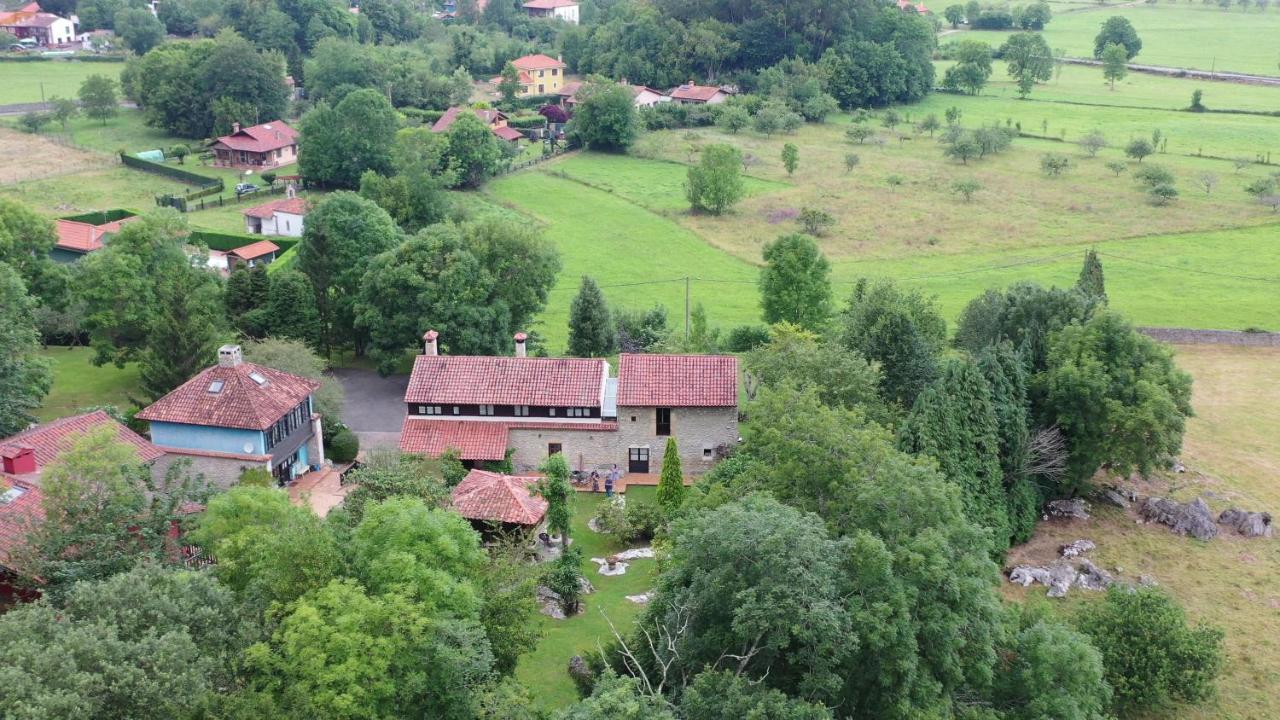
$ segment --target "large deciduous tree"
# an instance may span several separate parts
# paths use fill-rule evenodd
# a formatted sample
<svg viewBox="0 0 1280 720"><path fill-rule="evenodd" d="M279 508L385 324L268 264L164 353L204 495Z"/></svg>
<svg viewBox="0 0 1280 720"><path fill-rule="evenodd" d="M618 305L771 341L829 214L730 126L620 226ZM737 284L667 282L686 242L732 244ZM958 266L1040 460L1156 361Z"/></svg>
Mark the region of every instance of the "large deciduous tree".
<svg viewBox="0 0 1280 720"><path fill-rule="evenodd" d="M321 104L306 114L301 121L299 144L299 166L308 181L339 188L359 188L362 175L368 171L386 175L392 171L392 152L399 123L395 111L383 93L370 89L352 91L333 107Z"/></svg>
<svg viewBox="0 0 1280 720"><path fill-rule="evenodd" d="M1093 55L1095 59L1102 59L1106 48L1111 44L1118 44L1125 48L1125 59L1130 60L1141 52L1142 42L1132 24L1128 19L1122 16L1112 16L1105 21L1094 41L1094 50Z"/></svg>
<svg viewBox="0 0 1280 720"><path fill-rule="evenodd" d="M501 142L487 125L472 113L463 111L446 132L447 142L447 166L456 184L466 188L476 188L499 172L504 162L504 154Z"/></svg>
<svg viewBox="0 0 1280 720"><path fill-rule="evenodd" d="M115 116L118 112L118 101L116 82L110 78L99 74L94 74L86 78L79 87L78 96L84 114L91 119L98 120L105 126L107 120Z"/></svg>
<svg viewBox="0 0 1280 720"><path fill-rule="evenodd" d="M879 361L881 368L881 391L886 400L897 403L904 409L910 409L917 395L936 375L936 356L941 350L946 334L945 322L932 301L916 291L905 291L888 281L870 282L863 280L855 288L848 307L840 317L842 344L870 360Z"/></svg>
<svg viewBox="0 0 1280 720"><path fill-rule="evenodd" d="M1001 48L1000 52L1007 65L1007 72L1016 82L1020 96L1024 98L1030 93L1036 83L1051 80L1053 69L1053 53L1040 33L1024 33L1013 34Z"/></svg>
<svg viewBox="0 0 1280 720"><path fill-rule="evenodd" d="M821 401L829 407L852 410L858 408L874 419L885 419L883 406L878 397L879 372L877 368L858 353L839 346L831 340L783 322L770 328L769 342L750 352L743 359L748 397L754 398L760 387L777 388L789 382L800 388L813 387Z"/></svg>
<svg viewBox="0 0 1280 720"><path fill-rule="evenodd" d="M979 41L965 40L956 44L954 53L957 63L946 70L941 87L951 90L977 95L985 85L992 72L991 46Z"/></svg>
<svg viewBox="0 0 1280 720"><path fill-rule="evenodd" d="M250 362L315 380L320 383L320 388L313 395L315 412L321 415L326 423L340 422L345 399L344 387L332 374L325 374L329 364L300 340L283 337L270 337L259 340L252 340L242 343L244 359Z"/></svg>
<svg viewBox="0 0 1280 720"><path fill-rule="evenodd" d="M52 379L48 365L39 355L39 336L33 314L36 302L27 295L26 288L17 272L5 262L0 262L0 346L5 350L0 355L0 437L6 437L22 430L35 420L30 411L38 408L51 387Z"/></svg>
<svg viewBox="0 0 1280 720"><path fill-rule="evenodd" d="M639 131L639 123L630 88L610 82L593 80L583 85L576 93L577 102L568 132L592 149L611 151L623 151L635 141Z"/></svg>
<svg viewBox="0 0 1280 720"><path fill-rule="evenodd" d="M808 330L819 330L826 324L831 312L830 265L812 238L801 234L784 235L764 246L763 255L766 264L760 275L761 302L764 320L769 323L787 322Z"/></svg>
<svg viewBox="0 0 1280 720"><path fill-rule="evenodd" d="M741 154L735 147L725 144L714 144L704 148L701 154L699 165L688 168L686 184L686 195L693 209L705 211L715 215L722 214L745 196L745 185L741 175Z"/></svg>

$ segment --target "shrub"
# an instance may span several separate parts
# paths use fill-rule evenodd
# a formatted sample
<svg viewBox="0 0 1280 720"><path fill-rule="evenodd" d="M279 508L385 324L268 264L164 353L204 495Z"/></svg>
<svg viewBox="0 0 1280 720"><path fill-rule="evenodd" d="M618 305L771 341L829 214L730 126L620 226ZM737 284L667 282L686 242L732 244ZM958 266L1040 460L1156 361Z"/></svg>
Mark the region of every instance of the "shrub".
<svg viewBox="0 0 1280 720"><path fill-rule="evenodd" d="M888 185L892 187L898 187L905 184L905 178L900 175L895 174L891 174L884 179Z"/></svg>
<svg viewBox="0 0 1280 720"><path fill-rule="evenodd" d="M563 549L562 555L548 565L542 576L542 584L560 596L562 609L567 616L578 612L581 596L581 550L574 545Z"/></svg>
<svg viewBox="0 0 1280 720"><path fill-rule="evenodd" d="M805 232L811 235L820 237L831 227L835 224L835 220L833 216L826 212L815 208L803 208L797 217L798 222L804 228Z"/></svg>
<svg viewBox="0 0 1280 720"><path fill-rule="evenodd" d="M1255 197L1260 197L1266 195L1274 194L1277 186L1275 178L1270 177L1264 177L1256 180L1245 186L1245 192Z"/></svg>
<svg viewBox="0 0 1280 720"><path fill-rule="evenodd" d="M977 181L973 179L962 179L954 182L951 187L952 191L962 197L965 202L970 202L974 194L978 191L982 189L982 185Z"/></svg>
<svg viewBox="0 0 1280 720"><path fill-rule="evenodd" d="M731 329L725 341L725 349L731 352L747 352L768 343L770 339L770 333L768 327L764 325L740 325Z"/></svg>
<svg viewBox="0 0 1280 720"><path fill-rule="evenodd" d="M1095 157L1097 152L1108 145L1106 138L1100 132L1095 130L1082 137L1077 143L1086 154L1090 157Z"/></svg>
<svg viewBox="0 0 1280 720"><path fill-rule="evenodd" d="M567 113L557 105L549 104L542 107L537 111L550 123L565 123L569 119Z"/></svg>
<svg viewBox="0 0 1280 720"><path fill-rule="evenodd" d="M846 172L847 173L851 172L854 168L860 164L860 157L854 153L847 153L844 160Z"/></svg>
<svg viewBox="0 0 1280 720"><path fill-rule="evenodd" d="M1040 157L1040 166L1043 173L1049 177L1055 177L1059 176L1070 167L1070 160L1067 156L1056 153L1046 153Z"/></svg>
<svg viewBox="0 0 1280 720"><path fill-rule="evenodd" d="M1222 630L1207 626L1190 629L1183 610L1171 596L1156 588L1134 587L1112 586L1104 602L1086 610L1080 629L1090 636L1095 647L1102 653L1107 679L1114 691L1114 706L1124 715L1147 712L1174 701L1194 702L1211 697L1215 680L1223 665Z"/></svg>
<svg viewBox="0 0 1280 720"><path fill-rule="evenodd" d="M629 541L634 542L647 542L653 539L664 520L661 509L655 503L633 502L627 504L625 510L625 519L630 531Z"/></svg>
<svg viewBox="0 0 1280 720"><path fill-rule="evenodd" d="M1166 168L1155 165L1147 165L1137 169L1133 174L1134 179L1140 183L1150 188L1162 185L1172 185L1174 182L1174 177L1171 171Z"/></svg>
<svg viewBox="0 0 1280 720"><path fill-rule="evenodd" d="M353 432L345 427L333 436L329 444L328 452L330 459L337 463L345 463L354 461L359 451L359 440Z"/></svg>
<svg viewBox="0 0 1280 720"><path fill-rule="evenodd" d="M614 497L601 504L595 518L597 529L602 533L612 536L620 542L629 542L633 530L627 520L624 500L618 494Z"/></svg>
<svg viewBox="0 0 1280 720"><path fill-rule="evenodd" d="M255 487L271 487L275 485L275 479L269 471L261 467L247 468L241 472L238 481L239 485Z"/></svg>
<svg viewBox="0 0 1280 720"><path fill-rule="evenodd" d="M1175 187L1169 184L1161 184L1149 188L1148 193L1150 204L1157 206L1163 206L1172 203L1178 197L1178 192Z"/></svg>

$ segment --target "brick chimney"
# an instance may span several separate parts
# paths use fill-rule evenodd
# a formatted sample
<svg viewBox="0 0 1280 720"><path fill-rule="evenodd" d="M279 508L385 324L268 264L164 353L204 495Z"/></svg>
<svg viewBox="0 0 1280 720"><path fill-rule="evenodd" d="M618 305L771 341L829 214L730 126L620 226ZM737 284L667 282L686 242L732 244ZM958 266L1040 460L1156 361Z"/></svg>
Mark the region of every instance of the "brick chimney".
<svg viewBox="0 0 1280 720"><path fill-rule="evenodd" d="M242 126L237 122L233 122L232 128L233 134L240 132Z"/></svg>
<svg viewBox="0 0 1280 720"><path fill-rule="evenodd" d="M429 330L423 335L424 345L424 351L425 355L432 356L438 355L438 332L434 330Z"/></svg>
<svg viewBox="0 0 1280 720"><path fill-rule="evenodd" d="M522 358L527 357L527 349L526 344L527 338L527 334L523 332L518 332L514 335L515 347L515 357Z"/></svg>
<svg viewBox="0 0 1280 720"><path fill-rule="evenodd" d="M35 472L38 468L33 448L27 447L21 447L9 446L0 449L0 458L4 472L13 475L18 475Z"/></svg>
<svg viewBox="0 0 1280 720"><path fill-rule="evenodd" d="M233 368L243 364L242 348L238 345L232 345L228 344L220 347L218 351L218 363L219 367L228 368Z"/></svg>

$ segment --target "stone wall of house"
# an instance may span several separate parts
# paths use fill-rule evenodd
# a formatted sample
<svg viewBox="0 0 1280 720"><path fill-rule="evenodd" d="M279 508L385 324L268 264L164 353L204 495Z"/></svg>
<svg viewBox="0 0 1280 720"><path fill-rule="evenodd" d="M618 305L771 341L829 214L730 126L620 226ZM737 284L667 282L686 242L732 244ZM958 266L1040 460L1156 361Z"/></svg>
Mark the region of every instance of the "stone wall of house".
<svg viewBox="0 0 1280 720"><path fill-rule="evenodd" d="M267 462L257 462L232 458L223 458L172 453L167 453L162 457L156 460L152 467L153 478L161 479L172 465L183 460L190 461L185 472L201 475L208 484L217 489L225 491L237 483L242 472L251 467L261 467L270 471Z"/></svg>
<svg viewBox="0 0 1280 720"><path fill-rule="evenodd" d="M678 408L671 408L671 436L676 440L684 474L695 475L708 471L727 449L736 446L738 438L738 408ZM648 447L650 451L650 473L660 473L668 437L656 435L656 407L618 407L618 418L621 454L620 466L625 470L628 449L632 447Z"/></svg>
<svg viewBox="0 0 1280 720"><path fill-rule="evenodd" d="M512 461L516 472L534 471L548 457L548 444L559 443L571 470L604 470L615 463L623 473L627 473L629 448L646 446L650 451L650 473L660 473L667 439L656 434L656 408L640 407L619 407L618 412L618 431L592 430L588 427L568 425L563 429L510 429L507 445L514 450ZM677 443L684 473L694 475L708 471L727 449L736 446L738 438L737 408L673 408L671 412L671 432Z"/></svg>

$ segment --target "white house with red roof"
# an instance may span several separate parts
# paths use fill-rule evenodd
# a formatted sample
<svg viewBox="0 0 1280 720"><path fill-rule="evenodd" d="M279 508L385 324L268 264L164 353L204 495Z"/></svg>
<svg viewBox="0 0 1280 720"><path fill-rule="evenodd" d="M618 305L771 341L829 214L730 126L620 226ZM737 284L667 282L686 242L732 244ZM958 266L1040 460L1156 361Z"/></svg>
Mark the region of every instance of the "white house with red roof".
<svg viewBox="0 0 1280 720"><path fill-rule="evenodd" d="M402 451L435 456L454 448L466 465L502 460L510 453L513 466L522 471L536 469L548 455L562 452L572 468L585 471L606 469L614 465L631 474L657 472L669 437L676 438L684 471L695 474L707 470L738 442L738 359L728 356L622 354L617 378L610 377L610 366L604 359L526 357L524 333L517 334L515 356L449 356L438 353L439 337L433 330L425 335L425 354L417 357L405 396L407 411L399 443Z"/></svg>
<svg viewBox="0 0 1280 720"><path fill-rule="evenodd" d="M297 158L297 132L286 123L279 120L242 129L238 123L233 125L233 132L226 136L219 137L212 146L215 156L214 166L250 169L269 169L295 163Z"/></svg>
<svg viewBox="0 0 1280 720"><path fill-rule="evenodd" d="M725 102L730 95L719 86L711 86L699 85L691 81L672 89L668 94L672 101L683 104L719 104Z"/></svg>
<svg viewBox="0 0 1280 720"><path fill-rule="evenodd" d="M76 39L75 24L72 20L42 11L37 3L31 3L14 11L0 12L0 29L8 32L19 40L30 39L35 41L37 45L46 47L64 45L72 43Z"/></svg>
<svg viewBox="0 0 1280 720"><path fill-rule="evenodd" d="M534 528L541 524L548 508L548 501L530 491L532 486L541 479L535 476L514 476L472 468L467 475L452 491L451 502L453 509L483 530L496 526L500 529Z"/></svg>
<svg viewBox="0 0 1280 720"><path fill-rule="evenodd" d="M558 19L574 25L579 24L579 3L572 0L530 0L522 5L529 17L534 18L541 18Z"/></svg>
<svg viewBox="0 0 1280 720"><path fill-rule="evenodd" d="M559 58L553 58L543 54L534 54L520 57L511 61L517 71L521 88L517 95L521 97L542 95L557 94L564 83L567 65ZM502 81L501 75L490 79L490 83L496 86Z"/></svg>
<svg viewBox="0 0 1280 720"><path fill-rule="evenodd" d="M244 361L239 345L223 345L218 352L218 362L139 412L136 417L149 422L151 442L167 453L191 459L195 470L204 474L213 484L229 488L244 470L254 468L268 469L282 485L311 468L324 464L321 418L315 411L313 395L320 385L314 380Z"/></svg>
<svg viewBox="0 0 1280 720"><path fill-rule="evenodd" d="M633 106L637 108L648 108L662 103L671 102L672 98L666 94L645 86L627 84L624 78L622 84L630 89L633 100ZM571 81L564 84L559 91L561 105L571 108L578 103L577 92L584 86L582 81Z"/></svg>
<svg viewBox="0 0 1280 720"><path fill-rule="evenodd" d="M304 228L304 220L308 210L307 200L292 196L251 207L243 211L246 233L290 237L302 237Z"/></svg>

